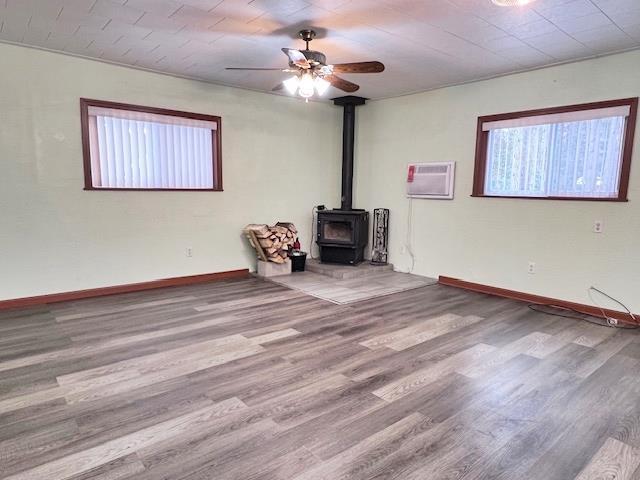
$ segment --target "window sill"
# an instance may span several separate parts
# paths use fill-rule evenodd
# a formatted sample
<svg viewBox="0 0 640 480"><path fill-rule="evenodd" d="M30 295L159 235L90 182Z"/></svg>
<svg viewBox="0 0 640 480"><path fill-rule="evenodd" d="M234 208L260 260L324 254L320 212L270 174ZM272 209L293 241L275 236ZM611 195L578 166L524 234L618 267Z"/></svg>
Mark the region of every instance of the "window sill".
<svg viewBox="0 0 640 480"><path fill-rule="evenodd" d="M508 199L537 200L549 200L572 201L581 201L604 202L628 202L628 198L604 198L582 197L543 197L521 196L502 196L479 194L472 194L471 197L478 198Z"/></svg>

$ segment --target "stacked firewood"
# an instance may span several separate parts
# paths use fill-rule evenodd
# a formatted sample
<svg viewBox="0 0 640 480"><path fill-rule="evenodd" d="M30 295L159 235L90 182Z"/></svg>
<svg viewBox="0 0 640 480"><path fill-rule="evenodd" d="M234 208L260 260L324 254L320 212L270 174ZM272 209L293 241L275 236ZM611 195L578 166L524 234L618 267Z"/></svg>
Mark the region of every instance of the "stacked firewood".
<svg viewBox="0 0 640 480"><path fill-rule="evenodd" d="M273 226L269 226L265 224L251 224L246 226L244 231L261 259L265 261L269 261L281 264L286 261L297 236L297 230L294 224L286 222L280 222Z"/></svg>

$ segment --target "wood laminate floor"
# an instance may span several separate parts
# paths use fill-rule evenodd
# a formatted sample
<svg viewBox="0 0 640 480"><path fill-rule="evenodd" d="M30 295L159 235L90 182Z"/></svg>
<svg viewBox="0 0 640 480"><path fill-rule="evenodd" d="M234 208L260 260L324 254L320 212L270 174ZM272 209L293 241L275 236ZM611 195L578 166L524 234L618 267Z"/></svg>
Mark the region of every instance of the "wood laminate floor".
<svg viewBox="0 0 640 480"><path fill-rule="evenodd" d="M33 309L0 312L0 478L15 480L72 480L369 479L510 479L549 480L640 479L640 338L635 331L621 331L534 312L522 303L435 285L349 305L338 305L254 278L78 301Z"/></svg>

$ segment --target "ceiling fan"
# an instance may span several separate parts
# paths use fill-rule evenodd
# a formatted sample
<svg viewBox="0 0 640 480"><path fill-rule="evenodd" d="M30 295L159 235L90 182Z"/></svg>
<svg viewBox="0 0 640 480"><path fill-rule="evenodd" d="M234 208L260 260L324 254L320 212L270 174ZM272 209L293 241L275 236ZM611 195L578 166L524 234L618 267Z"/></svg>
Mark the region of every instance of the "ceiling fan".
<svg viewBox="0 0 640 480"><path fill-rule="evenodd" d="M272 91L277 91L285 88L292 94L297 93L307 100L316 92L321 96L331 85L350 94L361 88L356 84L338 77L335 73L378 73L384 71L385 67L381 62L375 61L338 64L332 65L326 63L326 56L321 52L309 49L309 44L316 36L316 31L307 29L299 31L299 35L306 44L306 48L302 50L287 48L281 48L289 60L289 68L230 67L226 70L245 70L278 71L293 73L291 77L276 86Z"/></svg>

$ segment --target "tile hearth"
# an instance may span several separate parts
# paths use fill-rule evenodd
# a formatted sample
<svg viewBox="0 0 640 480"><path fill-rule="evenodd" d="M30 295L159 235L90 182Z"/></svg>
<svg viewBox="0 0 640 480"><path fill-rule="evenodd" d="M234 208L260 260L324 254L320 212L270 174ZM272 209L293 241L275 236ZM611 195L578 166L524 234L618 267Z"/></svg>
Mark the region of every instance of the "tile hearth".
<svg viewBox="0 0 640 480"><path fill-rule="evenodd" d="M393 271L393 265L389 264L379 266L364 262L356 266L321 264L318 260L310 259L307 263L305 272L297 272L287 275L268 279L276 283L337 304L348 304L413 289L435 284L437 280L421 276Z"/></svg>

